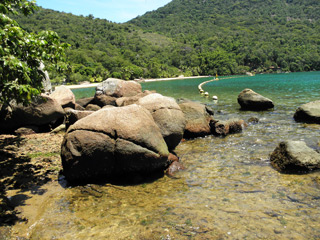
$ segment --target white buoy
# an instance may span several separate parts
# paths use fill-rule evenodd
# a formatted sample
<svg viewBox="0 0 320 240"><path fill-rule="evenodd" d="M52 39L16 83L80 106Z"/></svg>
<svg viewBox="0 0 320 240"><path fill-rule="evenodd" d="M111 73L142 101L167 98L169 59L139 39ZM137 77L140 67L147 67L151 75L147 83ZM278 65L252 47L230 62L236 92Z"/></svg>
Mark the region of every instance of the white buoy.
<svg viewBox="0 0 320 240"><path fill-rule="evenodd" d="M210 95L208 94L210 93L206 92L203 94L207 97Z"/></svg>
<svg viewBox="0 0 320 240"><path fill-rule="evenodd" d="M213 100L218 100L218 97L217 96L213 96L212 99Z"/></svg>
<svg viewBox="0 0 320 240"><path fill-rule="evenodd" d="M200 93L204 93L204 90L200 89L200 91L199 89Z"/></svg>

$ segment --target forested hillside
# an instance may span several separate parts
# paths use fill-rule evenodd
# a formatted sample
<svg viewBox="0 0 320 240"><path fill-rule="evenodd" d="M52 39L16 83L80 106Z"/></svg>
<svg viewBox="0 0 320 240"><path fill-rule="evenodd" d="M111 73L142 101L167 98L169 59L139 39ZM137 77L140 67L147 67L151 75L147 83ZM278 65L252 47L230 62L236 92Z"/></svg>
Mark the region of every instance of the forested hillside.
<svg viewBox="0 0 320 240"><path fill-rule="evenodd" d="M91 15L84 17L45 9L41 9L30 17L15 17L20 24L29 31L53 30L57 32L63 41L72 45L67 54L70 67L66 75L50 74L55 81L61 81L65 79L70 82L75 82L87 80L100 81L110 77L116 77L125 79L167 77L182 75L239 74L249 71L261 72L282 71L299 71L320 70L320 0L186 0L175 0L163 7L123 24L118 24L102 19L96 19Z"/></svg>
<svg viewBox="0 0 320 240"><path fill-rule="evenodd" d="M280 68L284 71L306 71L320 69L320 1L316 0L175 0L164 7L132 20L129 22L146 30L162 34L193 46L189 51L189 55L201 55L209 63L206 72L212 73L209 69L216 69L220 71L225 68L222 73L233 73L240 71L244 65L251 71L265 71L271 69ZM178 54L183 62L183 54ZM218 61L224 58L221 63Z"/></svg>
<svg viewBox="0 0 320 240"><path fill-rule="evenodd" d="M55 81L60 81L65 78L70 82L76 82L88 80L95 81L100 81L110 77L114 77L126 79L131 79L143 77L167 77L179 74L179 70L166 64L161 65L159 59L163 59L167 58L166 53L172 52L172 48L175 48L175 44L168 38L157 34L144 33L128 24L118 24L102 19L96 19L91 15L85 17L41 8L36 13L28 17L20 16L14 16L21 26L27 30L36 32L44 30L52 30L57 32L63 42L69 43L71 47L67 54L70 65L69 70L64 77L51 72L51 78Z"/></svg>

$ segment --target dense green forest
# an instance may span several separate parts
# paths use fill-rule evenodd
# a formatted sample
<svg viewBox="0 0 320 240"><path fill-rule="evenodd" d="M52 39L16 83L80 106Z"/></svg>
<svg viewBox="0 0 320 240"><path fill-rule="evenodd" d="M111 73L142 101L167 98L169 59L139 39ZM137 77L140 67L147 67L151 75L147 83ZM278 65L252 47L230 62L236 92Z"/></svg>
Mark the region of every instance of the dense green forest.
<svg viewBox="0 0 320 240"><path fill-rule="evenodd" d="M19 16L14 18L27 30L31 31L52 30L58 33L62 41L72 45L67 54L69 65L68 71L63 75L52 72L51 77L54 81L59 82L65 79L69 82L89 81L101 81L109 77L115 77L125 79L169 77L181 75L218 75L242 74L248 71L257 72L288 71L301 71L320 70L320 0L315 0L174 0L165 6L155 11L149 12L124 24L118 24L102 19L97 19L92 16L76 16L72 14L43 9L28 17Z"/></svg>

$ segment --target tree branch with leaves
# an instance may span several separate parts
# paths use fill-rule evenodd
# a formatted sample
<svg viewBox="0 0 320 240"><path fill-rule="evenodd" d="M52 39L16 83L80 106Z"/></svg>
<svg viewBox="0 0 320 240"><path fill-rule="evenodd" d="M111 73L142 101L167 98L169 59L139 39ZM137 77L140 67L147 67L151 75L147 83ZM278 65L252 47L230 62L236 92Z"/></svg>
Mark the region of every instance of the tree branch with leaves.
<svg viewBox="0 0 320 240"><path fill-rule="evenodd" d="M28 15L34 12L37 8L35 1L21 0L3 0L0 4L0 104L8 105L12 99L17 102L26 104L30 102L33 97L40 94L43 88L42 84L42 80L44 76L44 72L40 68L40 64L44 63L47 68L55 68L60 71L67 66L63 63L65 55L64 52L70 45L60 42L59 36L54 31L43 31L39 33L29 33L20 27L18 23L9 17L8 14L17 14L22 13Z"/></svg>

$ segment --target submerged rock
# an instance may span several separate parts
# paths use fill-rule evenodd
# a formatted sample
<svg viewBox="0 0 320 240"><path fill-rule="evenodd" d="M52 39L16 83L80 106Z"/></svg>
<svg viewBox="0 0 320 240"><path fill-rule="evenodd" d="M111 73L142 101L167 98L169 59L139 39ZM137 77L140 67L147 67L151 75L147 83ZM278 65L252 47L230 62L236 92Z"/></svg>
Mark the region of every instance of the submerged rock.
<svg viewBox="0 0 320 240"><path fill-rule="evenodd" d="M185 117L179 106L173 98L163 96L157 93L153 93L146 96L138 100L137 104L142 106L146 108L151 114L154 120L159 127L162 135L167 144L169 151L174 149L180 142L183 136L186 123Z"/></svg>
<svg viewBox="0 0 320 240"><path fill-rule="evenodd" d="M259 118L255 117L250 117L247 121L251 124L255 124L259 123L260 119L259 121Z"/></svg>
<svg viewBox="0 0 320 240"><path fill-rule="evenodd" d="M62 143L61 152L63 171L67 179L72 182L87 182L93 179L104 179L124 178L129 175L134 174L147 174L158 171L163 171L167 164L169 152L166 144L162 136L159 128L154 121L149 111L142 107L134 104L126 107L102 109L78 121L70 127Z"/></svg>
<svg viewBox="0 0 320 240"><path fill-rule="evenodd" d="M184 170L186 169L181 162L177 161L173 161L175 162L172 162L166 170L166 175L170 177L174 177L175 173L180 172L178 171Z"/></svg>
<svg viewBox="0 0 320 240"><path fill-rule="evenodd" d="M294 118L297 122L314 123L320 124L320 100L316 101L315 101L304 104L297 109L294 115Z"/></svg>
<svg viewBox="0 0 320 240"><path fill-rule="evenodd" d="M179 157L174 152L170 152L168 158L168 163L169 165L165 172L167 176L172 177L178 172L186 169L182 163L180 161Z"/></svg>
<svg viewBox="0 0 320 240"><path fill-rule="evenodd" d="M247 127L247 123L243 120L237 119L230 119L232 120L224 121L219 121L221 120L216 121L212 121L210 125L211 125L211 130L214 135L227 136L225 135L232 134L242 132L245 127Z"/></svg>
<svg viewBox="0 0 320 240"><path fill-rule="evenodd" d="M276 169L281 172L288 173L304 173L315 169L320 168L320 154L306 145L306 143L302 141L284 141L286 142L281 142L271 155L270 160L272 166Z"/></svg>
<svg viewBox="0 0 320 240"><path fill-rule="evenodd" d="M250 89L245 89L239 94L238 98L238 102L243 110L250 110L261 111L273 108L274 106L273 101L257 93Z"/></svg>
<svg viewBox="0 0 320 240"><path fill-rule="evenodd" d="M211 134L210 122L214 121L210 110L208 113L208 110L206 106L202 104L194 102L189 101L185 101L179 104L179 105L181 109L185 116L186 121L186 125L184 133L184 138L193 138L206 136Z"/></svg>

